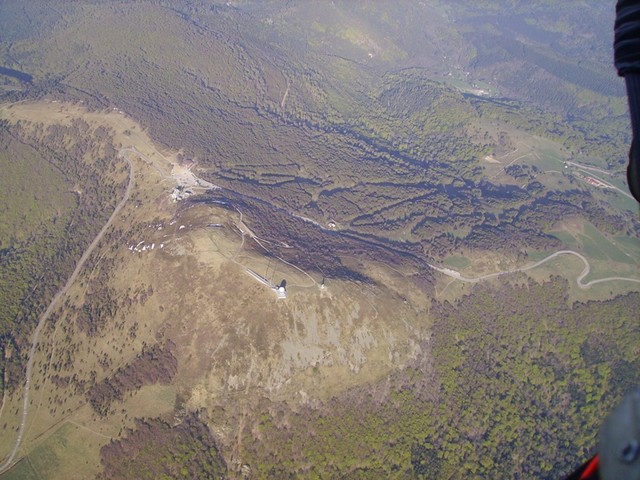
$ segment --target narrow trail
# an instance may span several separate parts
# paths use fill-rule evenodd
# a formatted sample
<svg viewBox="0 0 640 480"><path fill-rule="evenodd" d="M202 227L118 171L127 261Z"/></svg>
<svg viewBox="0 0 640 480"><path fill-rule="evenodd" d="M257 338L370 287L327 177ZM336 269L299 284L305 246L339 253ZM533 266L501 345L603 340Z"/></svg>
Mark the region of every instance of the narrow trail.
<svg viewBox="0 0 640 480"><path fill-rule="evenodd" d="M506 168L507 168L520 159L528 156L532 154L531 152L522 155L514 159L508 164L503 167L495 174L488 178L491 179L489 180L494 179L499 176L506 172Z"/></svg>
<svg viewBox="0 0 640 480"><path fill-rule="evenodd" d="M108 220L98 234L87 248L78 262L75 269L62 289L58 291L43 314L41 316L33 334L31 346L26 367L22 414L17 438L13 449L5 461L0 466L0 475L10 468L24 437L26 421L29 407L29 399L31 383L31 377L36 349L37 349L40 333L59 301L68 291L75 281L87 260L125 204L129 199L134 182L134 167L132 161L124 154L120 155L126 160L129 166L129 181L123 197L117 205Z"/></svg>
<svg viewBox="0 0 640 480"><path fill-rule="evenodd" d="M616 174L616 172L613 172L602 169L594 166L586 165L567 160L565 163L569 165L571 165L583 170L592 171L611 176Z"/></svg>
<svg viewBox="0 0 640 480"><path fill-rule="evenodd" d="M286 102L289 92L290 88L290 84L288 78L287 80L287 86L282 99L281 102L281 109L284 109L286 104Z"/></svg>
<svg viewBox="0 0 640 480"><path fill-rule="evenodd" d="M88 431L98 436L111 440L113 440L113 437L103 434L92 429L91 428L76 422L72 420L67 420L67 423L69 423Z"/></svg>

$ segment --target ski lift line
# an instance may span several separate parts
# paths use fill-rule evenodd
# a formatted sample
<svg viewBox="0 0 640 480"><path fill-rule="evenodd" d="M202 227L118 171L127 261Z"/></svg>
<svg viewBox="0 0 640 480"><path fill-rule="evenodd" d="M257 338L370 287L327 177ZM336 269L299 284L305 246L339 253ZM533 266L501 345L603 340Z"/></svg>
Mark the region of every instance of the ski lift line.
<svg viewBox="0 0 640 480"><path fill-rule="evenodd" d="M274 254L261 243L259 237L254 235L252 238L263 250L273 255L273 257L303 273L305 275L314 283L308 287L317 286L317 282L305 271L299 267L289 262ZM242 211L238 208L234 207L240 215L240 223L243 219L243 215ZM244 242L244 232L243 234L243 244Z"/></svg>

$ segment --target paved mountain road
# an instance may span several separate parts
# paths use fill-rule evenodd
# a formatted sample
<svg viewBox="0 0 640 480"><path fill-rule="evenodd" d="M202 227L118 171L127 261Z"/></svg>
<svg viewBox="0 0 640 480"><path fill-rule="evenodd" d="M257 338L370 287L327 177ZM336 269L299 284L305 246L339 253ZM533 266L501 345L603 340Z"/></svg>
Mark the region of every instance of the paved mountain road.
<svg viewBox="0 0 640 480"><path fill-rule="evenodd" d="M129 166L129 180L123 197L117 205L108 220L94 239L84 252L77 264L75 269L64 286L54 297L45 311L41 316L33 334L31 347L27 363L25 377L26 377L23 395L23 409L17 438L13 449L8 457L0 466L0 475L10 468L23 440L28 413L31 375L33 367L34 358L38 343L40 333L46 322L61 298L64 296L75 281L82 268L89 257L117 216L124 205L129 199L134 181L134 167L132 161L125 155L130 152L122 150L119 155L126 160Z"/></svg>

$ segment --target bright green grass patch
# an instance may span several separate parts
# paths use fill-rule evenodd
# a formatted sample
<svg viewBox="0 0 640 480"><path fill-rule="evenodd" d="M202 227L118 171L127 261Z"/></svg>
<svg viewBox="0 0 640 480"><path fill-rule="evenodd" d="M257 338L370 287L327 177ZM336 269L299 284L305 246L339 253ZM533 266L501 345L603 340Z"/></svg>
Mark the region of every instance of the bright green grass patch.
<svg viewBox="0 0 640 480"><path fill-rule="evenodd" d="M69 447L69 441L68 436L76 427L70 424L65 424L28 455L28 460L31 465L38 473L43 478L51 478L52 474L60 468L61 461L60 456L60 451Z"/></svg>
<svg viewBox="0 0 640 480"><path fill-rule="evenodd" d="M98 436L91 431L71 423L65 423L55 432L40 444L11 471L4 478L11 479L76 478L92 478L95 474L99 464L99 447L109 441Z"/></svg>
<svg viewBox="0 0 640 480"><path fill-rule="evenodd" d="M640 258L640 239L635 237L621 236L617 236L613 238L617 243L620 249L630 254L635 257Z"/></svg>
<svg viewBox="0 0 640 480"><path fill-rule="evenodd" d="M626 210L638 214L638 205L636 201L624 195L617 191L616 194L612 196L607 196L607 201L613 206L621 210ZM618 187L624 191L628 190L627 186L623 184Z"/></svg>
<svg viewBox="0 0 640 480"><path fill-rule="evenodd" d="M15 466L8 472L2 476L3 480L40 480L41 478L31 465L26 457Z"/></svg>
<svg viewBox="0 0 640 480"><path fill-rule="evenodd" d="M472 263L467 257L463 256L455 255L457 256L451 256L444 260L444 265L450 268L459 269L457 270L462 270L468 267Z"/></svg>
<svg viewBox="0 0 640 480"><path fill-rule="evenodd" d="M555 170L562 171L563 165L565 159L556 151L550 148L540 148L536 155L532 155L526 158L526 162L535 165L543 171L550 170Z"/></svg>
<svg viewBox="0 0 640 480"><path fill-rule="evenodd" d="M630 257L623 252L614 244L591 224L585 224L583 237L584 239L584 248L587 255L596 258L609 259L614 262L627 263L630 261Z"/></svg>
<svg viewBox="0 0 640 480"><path fill-rule="evenodd" d="M608 257L605 251L601 247L601 245L590 237L585 235L579 234L578 238L581 243L586 254L590 259L593 259L605 261Z"/></svg>
<svg viewBox="0 0 640 480"><path fill-rule="evenodd" d="M596 227L589 223L585 223L583 233L578 233L572 234L566 231L555 231L549 232L563 243L565 248L581 250L586 256L593 260L599 260L605 262L611 262L627 264L637 262L640 254L640 242L636 239L621 236L615 238L614 242L600 232ZM529 258L538 260L544 258L544 254L532 253Z"/></svg>

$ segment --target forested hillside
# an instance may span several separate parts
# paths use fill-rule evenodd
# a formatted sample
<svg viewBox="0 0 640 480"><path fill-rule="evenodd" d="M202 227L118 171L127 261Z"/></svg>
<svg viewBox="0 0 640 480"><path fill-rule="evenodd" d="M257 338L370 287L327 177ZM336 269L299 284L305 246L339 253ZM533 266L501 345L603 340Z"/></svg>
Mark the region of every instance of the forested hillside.
<svg viewBox="0 0 640 480"><path fill-rule="evenodd" d="M117 158L109 132L103 129L92 131L88 124L78 121L69 125L46 129L41 125L30 127L10 127L5 123L0 132L0 158L5 175L2 180L7 183L3 190L7 200L1 226L3 231L0 253L0 265L3 274L0 278L0 343L3 378L8 383L4 386L12 392L21 382L26 353L31 332L48 303L70 275L77 260L111 213L124 188L123 164Z"/></svg>
<svg viewBox="0 0 640 480"><path fill-rule="evenodd" d="M455 304L439 305L432 335L423 345L423 356L383 382L354 390L321 405L289 413L284 405L264 405L260 407L275 414L260 419L259 438L269 438L268 447L255 440L255 432L244 431L248 438L259 478L331 477L345 475L351 478L552 478L575 467L576 459L586 457L593 447L599 422L623 392L629 391L640 379L637 361L628 360L639 338L635 315L639 300L637 293L605 303L591 302L568 309L561 279L541 284L529 283L519 286L481 287ZM629 339L606 330L614 325L616 330L634 331Z"/></svg>

